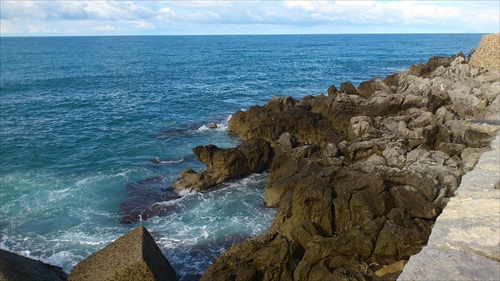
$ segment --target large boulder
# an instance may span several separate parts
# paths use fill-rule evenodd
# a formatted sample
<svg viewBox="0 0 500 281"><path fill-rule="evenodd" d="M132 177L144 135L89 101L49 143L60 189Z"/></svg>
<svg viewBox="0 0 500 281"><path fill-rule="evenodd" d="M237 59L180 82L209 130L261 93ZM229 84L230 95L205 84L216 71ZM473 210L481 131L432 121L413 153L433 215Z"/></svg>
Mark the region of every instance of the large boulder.
<svg viewBox="0 0 500 281"><path fill-rule="evenodd" d="M19 255L3 249L0 249L0 280L11 281L24 280L59 281L67 280L67 274L59 267L47 264L40 261Z"/></svg>
<svg viewBox="0 0 500 281"><path fill-rule="evenodd" d="M113 242L104 248L88 257L76 265L69 276L68 280L73 281L86 281L91 280L114 281L143 280L159 281L160 280L170 281L177 280L176 274L174 270L159 248L150 234L143 226L139 226Z"/></svg>

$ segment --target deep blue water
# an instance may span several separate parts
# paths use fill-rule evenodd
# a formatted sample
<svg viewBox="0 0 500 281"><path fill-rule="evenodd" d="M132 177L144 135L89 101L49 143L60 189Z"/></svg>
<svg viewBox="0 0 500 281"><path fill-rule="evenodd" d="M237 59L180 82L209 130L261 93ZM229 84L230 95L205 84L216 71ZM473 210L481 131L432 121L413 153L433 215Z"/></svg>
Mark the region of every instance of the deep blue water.
<svg viewBox="0 0 500 281"><path fill-rule="evenodd" d="M329 86L349 80L356 85L362 81L407 69L413 63L420 63L435 55L448 56L477 45L482 34L452 34L430 35L414 34L410 35L315 35L81 37L0 38L1 66L0 70L1 116L0 221L1 247L63 267L67 272L79 261L140 224L148 228L164 253L184 280L194 279L208 267L210 261L234 241L262 233L272 221L275 211L261 206L266 175L256 175L230 183L220 190L206 193L186 193L171 203L175 207L168 215L128 225L121 225L120 204L130 198L124 187L132 183L160 175L159 187L168 187L180 172L188 168L203 170L203 165L190 157L192 147L212 143L222 147L238 145L239 140L226 136L225 125L232 112L265 102L274 96L290 95L297 98L324 93ZM219 123L219 129L209 130L205 125L211 122ZM152 163L156 157L164 164Z"/></svg>

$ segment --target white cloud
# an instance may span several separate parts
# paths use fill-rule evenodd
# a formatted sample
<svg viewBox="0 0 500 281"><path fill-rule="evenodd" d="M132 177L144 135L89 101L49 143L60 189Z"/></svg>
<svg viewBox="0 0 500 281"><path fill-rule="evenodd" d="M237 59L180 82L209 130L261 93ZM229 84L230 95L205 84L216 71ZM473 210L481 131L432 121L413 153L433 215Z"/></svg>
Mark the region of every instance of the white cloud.
<svg viewBox="0 0 500 281"><path fill-rule="evenodd" d="M96 26L92 28L93 30L100 31L116 31L123 30L123 28L116 26L111 25L107 24L109 25Z"/></svg>
<svg viewBox="0 0 500 281"><path fill-rule="evenodd" d="M187 34L224 32L231 33L248 33L248 29L256 33L294 33L341 32L460 32L498 32L500 3L496 1L378 1L371 0L359 1L308 1L304 0L280 1L110 1L103 0L87 1L24 1L2 0L0 12L2 23L2 35L14 35L21 32L38 31L42 34L46 30L54 30L53 26L72 26L72 30L84 34L88 33L95 34L101 31L111 32L116 30L120 34L172 34L183 33ZM35 25L38 29L30 28L27 24Z"/></svg>
<svg viewBox="0 0 500 281"><path fill-rule="evenodd" d="M131 21L132 26L136 28L143 29L153 29L155 27L152 23L142 20L134 20L136 21Z"/></svg>

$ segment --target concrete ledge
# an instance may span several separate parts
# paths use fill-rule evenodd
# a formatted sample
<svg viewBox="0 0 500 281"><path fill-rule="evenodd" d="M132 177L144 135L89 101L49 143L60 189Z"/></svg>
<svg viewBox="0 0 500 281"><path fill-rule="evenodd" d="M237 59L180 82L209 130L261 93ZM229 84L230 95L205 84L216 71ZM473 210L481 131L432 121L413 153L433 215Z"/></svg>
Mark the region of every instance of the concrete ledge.
<svg viewBox="0 0 500 281"><path fill-rule="evenodd" d="M397 280L500 280L500 135L491 143L492 151L483 153L474 169L462 177L462 181L455 193L455 197L451 198L441 215L437 219L427 244L420 253L411 257Z"/></svg>
<svg viewBox="0 0 500 281"><path fill-rule="evenodd" d="M500 268L499 263L485 257L468 252L457 250L439 250L428 247L424 247L419 254L412 256L397 280L452 280L462 280L466 281L475 280L497 280L500 275Z"/></svg>

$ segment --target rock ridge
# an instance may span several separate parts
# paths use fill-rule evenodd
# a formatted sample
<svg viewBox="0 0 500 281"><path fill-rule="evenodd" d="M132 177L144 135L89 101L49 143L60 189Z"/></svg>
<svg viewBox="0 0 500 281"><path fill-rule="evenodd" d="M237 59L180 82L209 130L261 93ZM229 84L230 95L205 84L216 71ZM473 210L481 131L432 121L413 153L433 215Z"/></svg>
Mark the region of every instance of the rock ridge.
<svg viewBox="0 0 500 281"><path fill-rule="evenodd" d="M426 244L436 219L446 205L455 194L464 174L475 166L480 155L487 150L499 127L478 120L499 120L500 79L497 73L477 70L467 64L462 53L451 58L432 58L424 65L380 79L363 82L357 89L346 83L338 89L334 85L328 89L328 96L308 96L300 100L289 97L275 97L263 106L253 106L249 110L236 112L228 123L228 131L246 141L260 139L269 144L273 151L269 167L269 176L264 193L264 205L278 209L275 219L265 234L234 245L214 261L200 280L395 280L410 257L419 252Z"/></svg>

